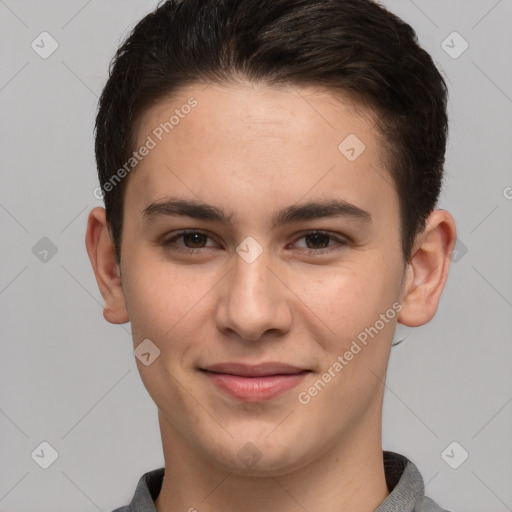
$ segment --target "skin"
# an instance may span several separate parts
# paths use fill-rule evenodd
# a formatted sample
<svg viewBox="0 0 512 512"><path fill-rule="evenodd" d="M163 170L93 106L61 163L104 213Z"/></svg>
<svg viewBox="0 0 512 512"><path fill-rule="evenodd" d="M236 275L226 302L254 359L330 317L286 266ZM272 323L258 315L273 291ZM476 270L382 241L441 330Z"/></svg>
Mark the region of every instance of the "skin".
<svg viewBox="0 0 512 512"><path fill-rule="evenodd" d="M372 511L388 496L382 458L381 425L384 382L396 321L409 326L423 325L434 316L447 276L456 233L453 217L445 210L432 211L425 230L418 235L408 264L401 253L399 202L382 154L382 141L369 112L343 97L317 87L273 87L245 83L216 85L195 84L147 111L137 132L140 143L192 95L199 104L139 163L126 182L120 269L117 263L103 207L90 211L85 244L105 303L104 316L111 323L132 323L134 348L148 338L160 349L160 355L149 367L136 360L145 387L158 408L165 462L163 488L155 503L158 512L196 509L201 512L281 510ZM215 387L199 368L226 361L253 364L278 360L310 371L298 386L274 398L258 403L234 399ZM371 222L349 216L300 221L272 228L272 213L288 206L339 198L371 214ZM233 214L231 227L218 222L162 215L144 221L143 210L153 203L174 197L203 201ZM361 333L397 302L402 308L307 405L299 402L298 394L309 389ZM350 134L356 134L367 148L355 161L349 161L337 147ZM249 264L235 250L247 236L254 237L264 252ZM247 442L260 458L250 467L237 456ZM187 229L196 229L207 236L178 238L168 247L160 244ZM318 229L333 237L307 238L307 233ZM197 249L196 254L177 252L171 248Z"/></svg>

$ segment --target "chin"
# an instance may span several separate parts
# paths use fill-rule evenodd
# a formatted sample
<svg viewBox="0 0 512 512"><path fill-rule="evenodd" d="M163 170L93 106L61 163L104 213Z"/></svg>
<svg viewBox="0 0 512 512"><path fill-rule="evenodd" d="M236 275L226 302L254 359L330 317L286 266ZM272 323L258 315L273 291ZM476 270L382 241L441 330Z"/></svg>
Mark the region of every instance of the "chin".
<svg viewBox="0 0 512 512"><path fill-rule="evenodd" d="M235 439L229 439L230 446L219 446L211 455L216 465L221 466L223 470L242 475L268 477L269 473L273 476L284 475L307 465L314 456L308 457L308 453L312 454L318 451L312 447L308 451L301 439L293 440L292 436L276 436L272 441L268 436L268 428L261 435L244 436L235 436Z"/></svg>

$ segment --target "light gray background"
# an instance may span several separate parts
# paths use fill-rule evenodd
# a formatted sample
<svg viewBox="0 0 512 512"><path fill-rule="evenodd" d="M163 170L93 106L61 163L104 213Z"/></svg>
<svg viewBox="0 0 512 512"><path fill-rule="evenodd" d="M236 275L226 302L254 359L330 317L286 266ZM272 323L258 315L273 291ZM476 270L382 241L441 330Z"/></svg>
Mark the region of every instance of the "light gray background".
<svg viewBox="0 0 512 512"><path fill-rule="evenodd" d="M2 333L0 383L0 511L109 511L130 501L141 473L164 465L155 406L141 382L133 354L129 324L115 327L102 319L102 302L85 249L84 238L88 210L101 204L92 194L97 182L93 150L93 124L98 96L106 80L108 64L122 38L157 2L125 0L0 0L1 73L0 84L1 132L1 161L0 218L2 233L0 279L0 304ZM512 511L512 382L510 368L512 352L512 198L512 96L512 0L394 0L383 2L415 28L420 40L446 76L450 90L451 131L446 169L446 186L439 206L452 211L457 223L461 245L436 318L426 326L409 331L407 341L393 349L385 398L384 447L405 454L417 464L425 478L427 493L447 509L468 512ZM45 471L30 456L42 441L47 441L58 451L58 459ZM60 46L48 59L42 59L30 46L42 31L48 31ZM455 440L470 454L458 469L451 469L440 454ZM441 43L456 30L470 45L457 59L447 55ZM49 237L59 251L42 263L31 250L42 237ZM444 43L460 50L460 39Z"/></svg>

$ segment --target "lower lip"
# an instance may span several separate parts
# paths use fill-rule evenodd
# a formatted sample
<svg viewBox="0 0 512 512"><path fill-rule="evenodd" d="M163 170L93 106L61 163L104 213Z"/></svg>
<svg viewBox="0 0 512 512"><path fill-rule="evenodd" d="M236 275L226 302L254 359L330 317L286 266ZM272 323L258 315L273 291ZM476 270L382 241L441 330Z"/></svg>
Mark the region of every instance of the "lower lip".
<svg viewBox="0 0 512 512"><path fill-rule="evenodd" d="M229 395L234 398L250 402L258 402L271 399L297 386L304 378L308 371L292 374L285 374L256 377L246 377L222 373L217 373L204 371L204 373L216 386Z"/></svg>

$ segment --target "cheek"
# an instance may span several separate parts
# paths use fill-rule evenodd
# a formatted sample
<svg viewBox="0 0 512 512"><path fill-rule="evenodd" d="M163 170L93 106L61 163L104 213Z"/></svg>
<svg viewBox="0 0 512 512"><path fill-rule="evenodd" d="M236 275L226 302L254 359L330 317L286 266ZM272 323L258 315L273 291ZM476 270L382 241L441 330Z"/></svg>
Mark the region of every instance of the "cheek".
<svg viewBox="0 0 512 512"><path fill-rule="evenodd" d="M123 280L123 288L133 333L135 339L153 338L157 339L163 336L186 312L185 306L187 301L182 299L184 291L179 278L175 275L170 274L169 269L147 257L137 257L133 254L125 273L126 279Z"/></svg>
<svg viewBox="0 0 512 512"><path fill-rule="evenodd" d="M178 348L181 340L187 339L187 331L191 326L196 330L199 320L195 317L206 314L204 307L208 302L207 291L213 289L219 278L216 273L206 269L202 272L193 266L171 264L163 258L157 257L147 251L132 252L125 273L126 279L122 282L135 345L147 337L167 351L171 348Z"/></svg>
<svg viewBox="0 0 512 512"><path fill-rule="evenodd" d="M303 283L301 293L306 298L305 303L317 316L317 321L326 325L328 335L322 338L322 344L327 352L332 353L349 350L353 340L367 341L376 338L380 340L390 340L396 322L401 274L397 265L370 256L359 264L331 272L327 277Z"/></svg>

